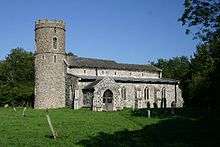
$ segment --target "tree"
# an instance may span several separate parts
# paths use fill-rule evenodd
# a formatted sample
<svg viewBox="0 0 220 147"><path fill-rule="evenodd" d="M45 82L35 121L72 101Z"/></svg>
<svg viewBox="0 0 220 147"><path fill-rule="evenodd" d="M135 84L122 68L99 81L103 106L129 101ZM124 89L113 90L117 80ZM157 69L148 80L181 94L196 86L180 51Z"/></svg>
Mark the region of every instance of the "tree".
<svg viewBox="0 0 220 147"><path fill-rule="evenodd" d="M199 30L195 32L195 38L203 39L201 40L207 42L211 40L212 40L217 37L219 38L220 24L220 1L216 0L185 0L184 6L185 6L184 12L179 20L180 21L182 22L182 25L187 26L186 33L189 33L191 28L196 27L196 30Z"/></svg>
<svg viewBox="0 0 220 147"><path fill-rule="evenodd" d="M194 55L194 57L192 60L192 65L191 86L192 100L200 106L204 107L208 107L214 109L218 108L220 102L218 97L219 93L217 88L220 87L220 28L220 1L212 0L185 0L184 6L185 6L184 12L179 21L181 21L183 26L187 27L186 31L188 34L191 30L195 30L194 37L201 40L201 45L197 47L197 51Z"/></svg>
<svg viewBox="0 0 220 147"><path fill-rule="evenodd" d="M168 78L180 80L189 72L190 68L190 62L188 58L189 57L183 56L179 57L175 57L171 59L157 59L159 60L155 63L151 63L156 66L157 66L157 67L162 69L163 73L163 77Z"/></svg>
<svg viewBox="0 0 220 147"><path fill-rule="evenodd" d="M12 49L10 54L6 57L6 59L0 62L0 78L1 76L0 85L0 104L8 103L13 104L11 103L21 104L25 102L29 102L33 101L34 83L34 58L33 53L25 51L24 49L20 48L14 48L16 49Z"/></svg>

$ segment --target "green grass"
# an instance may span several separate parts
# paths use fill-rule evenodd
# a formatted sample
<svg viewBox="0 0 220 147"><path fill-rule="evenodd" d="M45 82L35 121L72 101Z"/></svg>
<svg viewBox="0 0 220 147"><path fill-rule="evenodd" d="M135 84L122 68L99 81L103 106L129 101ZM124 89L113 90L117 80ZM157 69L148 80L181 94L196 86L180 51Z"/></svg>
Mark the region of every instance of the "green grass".
<svg viewBox="0 0 220 147"><path fill-rule="evenodd" d="M218 137L214 134L217 132L215 127L217 122L213 123L210 121L204 121L182 117L156 117L149 119L145 116L140 116L130 110L125 110L118 112L95 112L85 109L76 110L68 109L64 109L50 110L49 113L54 127L59 137L55 140L50 138L51 134L44 111L42 110L27 109L25 118L22 115L22 108L18 109L16 113L12 108L0 108L0 147L11 146L78 146L151 146L175 146L179 147L184 146L197 146L214 145L219 142Z"/></svg>

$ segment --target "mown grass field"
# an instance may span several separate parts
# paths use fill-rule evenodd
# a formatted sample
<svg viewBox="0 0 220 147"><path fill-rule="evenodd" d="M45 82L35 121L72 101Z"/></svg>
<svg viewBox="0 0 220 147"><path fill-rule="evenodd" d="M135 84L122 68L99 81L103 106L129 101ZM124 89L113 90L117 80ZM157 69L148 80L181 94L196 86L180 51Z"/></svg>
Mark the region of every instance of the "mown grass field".
<svg viewBox="0 0 220 147"><path fill-rule="evenodd" d="M27 109L25 118L22 115L22 108L18 108L16 112L11 108L0 108L0 147L11 146L57 146L116 146L169 146L175 146L179 147L184 146L214 146L219 144L218 135L215 135L217 129L213 126L218 122L203 121L186 117L154 117L150 119L143 115L139 115L139 113L135 113L131 110L125 110L118 112L95 112L85 109L76 110L68 109L64 109L50 110L49 113L54 127L59 137L55 140L50 137L51 133L49 128L45 114L45 111L41 110Z"/></svg>

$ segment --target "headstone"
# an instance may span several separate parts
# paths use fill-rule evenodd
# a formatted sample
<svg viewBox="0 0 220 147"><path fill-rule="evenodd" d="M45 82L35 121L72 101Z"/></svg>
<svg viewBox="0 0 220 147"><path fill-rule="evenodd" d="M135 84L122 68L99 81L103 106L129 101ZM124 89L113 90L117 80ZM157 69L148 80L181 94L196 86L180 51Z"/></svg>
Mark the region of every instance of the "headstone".
<svg viewBox="0 0 220 147"><path fill-rule="evenodd" d="M5 103L4 108L8 108L9 106L10 105L6 104Z"/></svg>
<svg viewBox="0 0 220 147"><path fill-rule="evenodd" d="M24 107L22 114L22 116L25 116L26 107Z"/></svg>
<svg viewBox="0 0 220 147"><path fill-rule="evenodd" d="M147 110L148 114L148 118L151 118L151 111L149 110Z"/></svg>

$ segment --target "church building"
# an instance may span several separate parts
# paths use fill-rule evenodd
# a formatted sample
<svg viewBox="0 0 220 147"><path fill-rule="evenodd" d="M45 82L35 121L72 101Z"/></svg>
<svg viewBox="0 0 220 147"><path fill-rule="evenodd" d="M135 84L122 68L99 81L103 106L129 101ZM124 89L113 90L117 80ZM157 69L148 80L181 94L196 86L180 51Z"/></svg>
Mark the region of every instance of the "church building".
<svg viewBox="0 0 220 147"><path fill-rule="evenodd" d="M115 61L99 59L79 57L73 54L67 54L65 51L65 23L60 20L39 20L35 22L35 41L36 45L35 62L35 99L34 108L39 109L69 107L76 109L87 107L94 111L114 111L121 110L124 108L132 108L136 109L143 108L158 108L181 107L183 106L183 100L181 95L181 91L179 87L179 82L175 80L162 78L162 70L154 66L146 64L141 65L135 64L129 64L119 63Z"/></svg>

